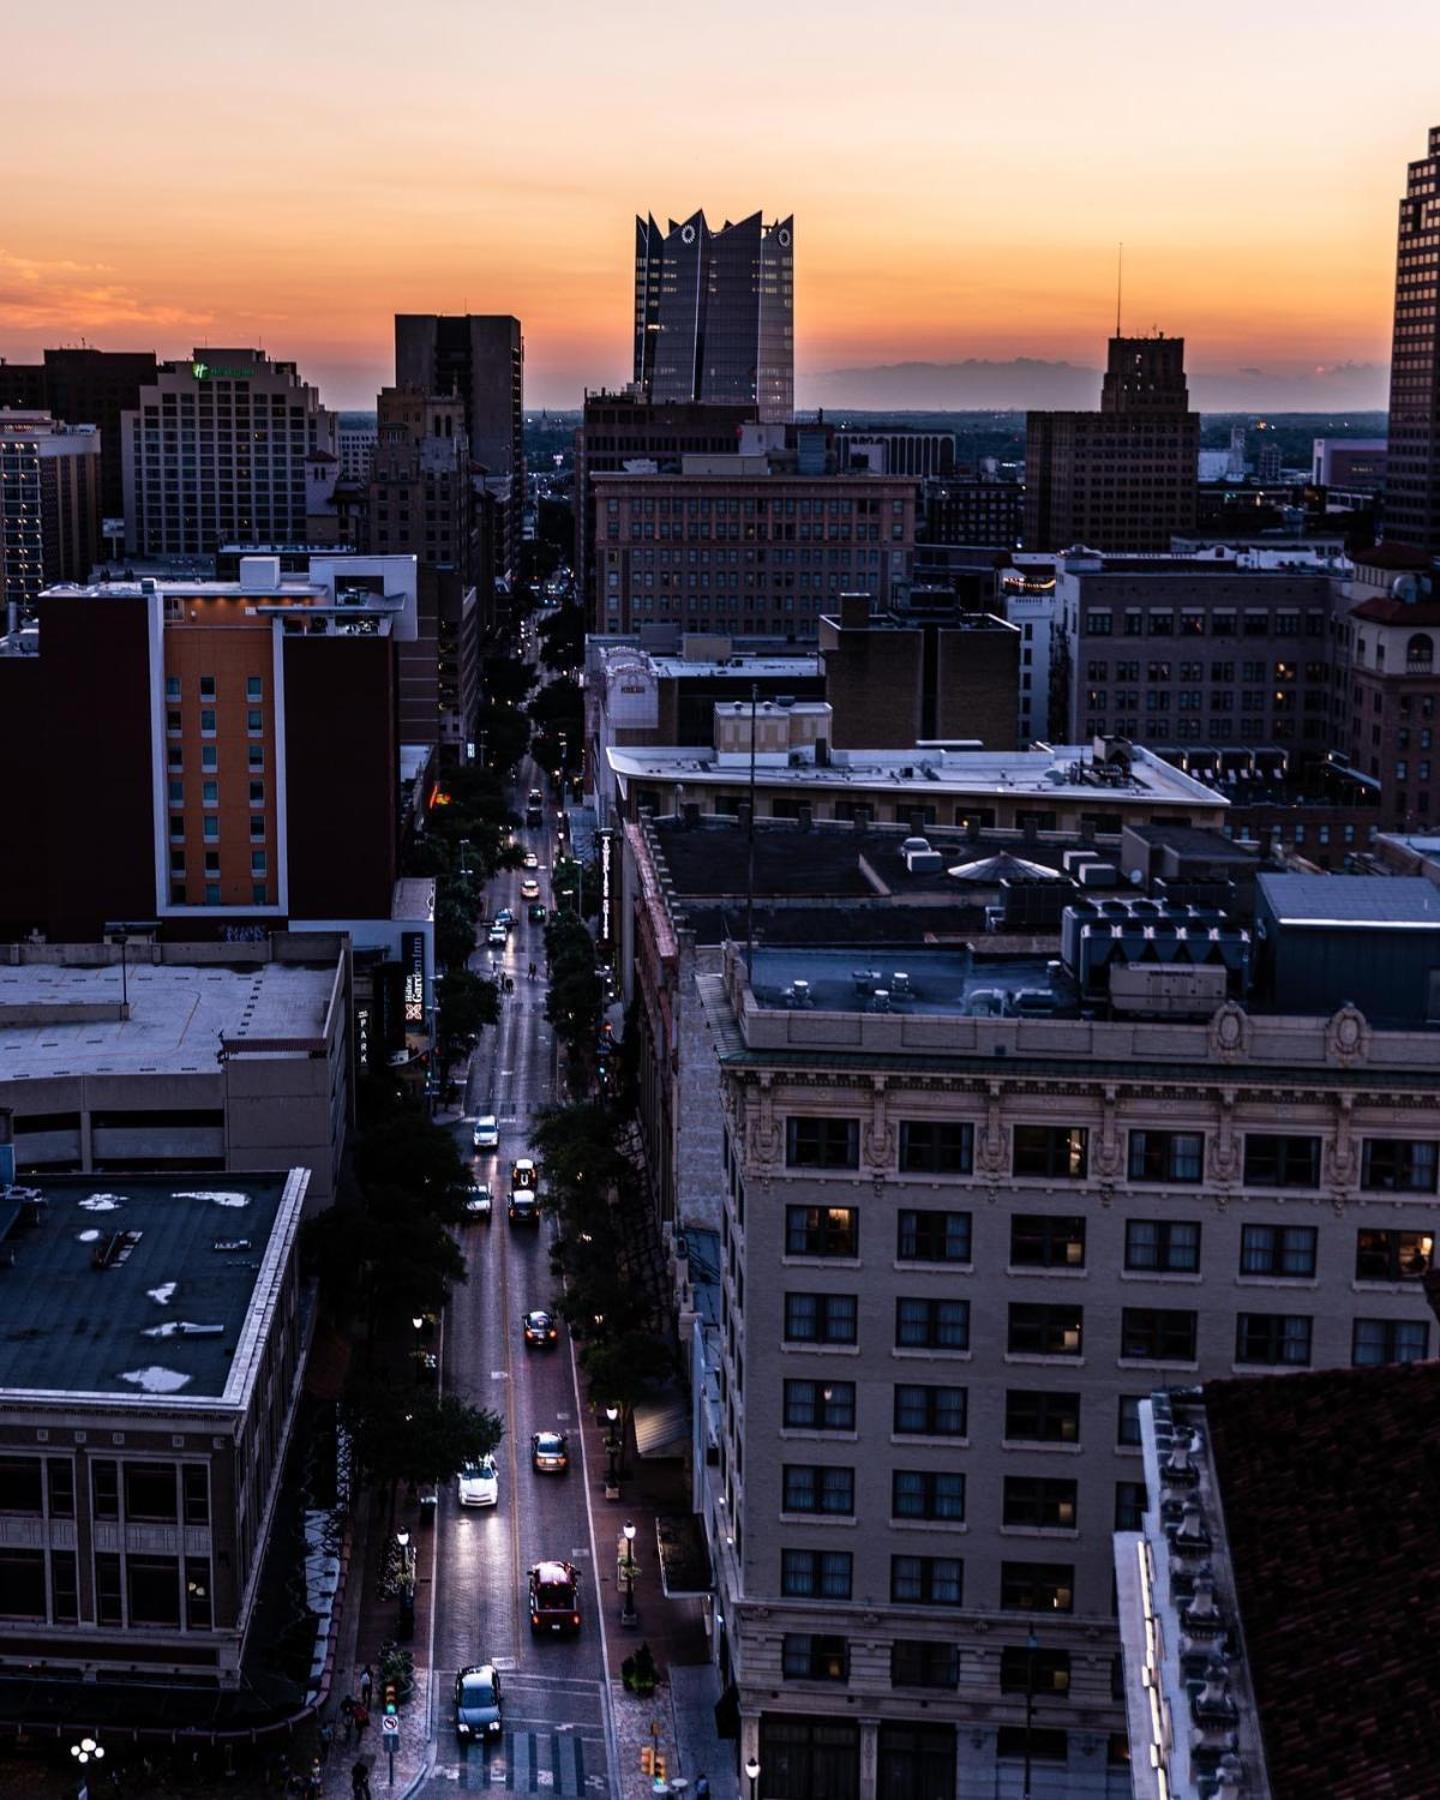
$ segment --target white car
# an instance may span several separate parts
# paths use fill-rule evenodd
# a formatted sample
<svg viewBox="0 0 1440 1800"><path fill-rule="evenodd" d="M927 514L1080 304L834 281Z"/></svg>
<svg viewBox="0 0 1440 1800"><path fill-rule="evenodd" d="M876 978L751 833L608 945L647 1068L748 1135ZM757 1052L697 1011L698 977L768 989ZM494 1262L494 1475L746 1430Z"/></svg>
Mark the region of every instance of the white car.
<svg viewBox="0 0 1440 1800"><path fill-rule="evenodd" d="M492 1216L492 1198L490 1186L482 1184L473 1184L468 1187L465 1209L467 1219L477 1219L488 1223Z"/></svg>
<svg viewBox="0 0 1440 1800"><path fill-rule="evenodd" d="M498 1473L494 1458L486 1456L477 1463L468 1465L460 1471L458 1478L458 1499L462 1507L493 1507L498 1505Z"/></svg>
<svg viewBox="0 0 1440 1800"><path fill-rule="evenodd" d="M532 877L526 879L521 886L521 898L527 901L532 901L538 899L540 895L540 888L537 880Z"/></svg>
<svg viewBox="0 0 1440 1800"><path fill-rule="evenodd" d="M494 1115L480 1115L475 1122L473 1132L473 1145L476 1151L491 1151L498 1150L499 1144L498 1118Z"/></svg>

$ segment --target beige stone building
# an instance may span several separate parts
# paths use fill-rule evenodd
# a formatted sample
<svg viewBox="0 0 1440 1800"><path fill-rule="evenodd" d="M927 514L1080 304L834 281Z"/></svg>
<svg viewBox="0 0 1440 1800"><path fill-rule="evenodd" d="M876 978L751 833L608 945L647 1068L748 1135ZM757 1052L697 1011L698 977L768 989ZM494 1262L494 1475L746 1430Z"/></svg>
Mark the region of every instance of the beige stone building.
<svg viewBox="0 0 1440 1800"><path fill-rule="evenodd" d="M1129 1795L1123 1688L1112 1581L1112 1533L1138 1524L1145 1502L1138 1405L1150 1393L1218 1377L1411 1360L1432 1354L1434 1326L1421 1290L1440 1213L1440 1037L1344 1006L1327 1016L1280 1015L1256 999L1184 1000L1184 980L1156 981L1130 1015L1065 1003L1063 970L1042 958L922 948L887 957L820 949L756 950L752 980L733 945L721 974L697 977L721 1078L725 1121L717 1403L696 1486L715 1566L714 1649L740 1707L742 1760L757 1754L767 1798L950 1800L955 1793L1020 1794L1027 1764L1035 1797ZM1357 918L1347 951L1366 967L1366 932Z"/></svg>

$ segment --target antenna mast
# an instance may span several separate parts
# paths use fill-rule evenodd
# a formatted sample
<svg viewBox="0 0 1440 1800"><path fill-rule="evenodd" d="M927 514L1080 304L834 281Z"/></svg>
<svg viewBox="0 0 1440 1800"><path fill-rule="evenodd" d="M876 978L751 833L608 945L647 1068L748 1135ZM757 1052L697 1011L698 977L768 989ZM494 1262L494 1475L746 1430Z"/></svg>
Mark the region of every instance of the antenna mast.
<svg viewBox="0 0 1440 1800"><path fill-rule="evenodd" d="M1123 262L1123 240L1117 247L1117 286L1116 309L1116 338L1120 337L1122 333Z"/></svg>

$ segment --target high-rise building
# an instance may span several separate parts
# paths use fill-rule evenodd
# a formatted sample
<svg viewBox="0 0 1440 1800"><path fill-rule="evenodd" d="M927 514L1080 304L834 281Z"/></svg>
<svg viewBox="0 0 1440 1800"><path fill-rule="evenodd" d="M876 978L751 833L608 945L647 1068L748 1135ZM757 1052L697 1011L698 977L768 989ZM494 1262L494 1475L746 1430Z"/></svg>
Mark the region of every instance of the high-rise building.
<svg viewBox="0 0 1440 1800"><path fill-rule="evenodd" d="M520 321L509 315L395 315L396 388L417 389L429 395L457 395L462 399L472 462L506 502L504 531L496 536L496 577L509 584L518 576L526 492L523 407L524 345Z"/></svg>
<svg viewBox="0 0 1440 1800"><path fill-rule="evenodd" d="M225 542L309 542L328 535L323 523L312 523L313 504L324 499L324 484L310 482L311 458L328 459L330 491L334 486L336 420L321 404L318 390L302 381L294 363L275 362L256 349L198 349L191 361L166 363L140 392L138 406L124 413L122 442L127 552L140 557L207 556Z"/></svg>
<svg viewBox="0 0 1440 1800"><path fill-rule="evenodd" d="M101 433L92 425L73 427L56 421L46 412L0 411L0 601L8 621L12 607L19 618L30 613L44 588L58 581L87 580L100 552L100 495Z"/></svg>
<svg viewBox="0 0 1440 1800"><path fill-rule="evenodd" d="M662 232L654 217L636 217L634 382L645 399L657 402L754 403L760 420L789 422L794 408L793 215L766 226L760 212L713 232L701 211Z"/></svg>
<svg viewBox="0 0 1440 1800"><path fill-rule="evenodd" d="M1440 125L1430 129L1427 156L1409 164L1406 192L1399 205L1396 278L1383 536L1389 542L1412 546L1431 555L1440 553L1440 340L1437 336L1437 305L1440 301L1440 264L1435 247L1440 243Z"/></svg>
<svg viewBox="0 0 1440 1800"><path fill-rule="evenodd" d="M154 382L158 365L154 352L108 352L88 347L45 349L43 364L7 364L0 358L0 407L42 408L73 426L96 425L100 434L100 507L102 517L119 519L124 513L122 446L122 415L138 407L141 386Z"/></svg>
<svg viewBox="0 0 1440 1800"><path fill-rule="evenodd" d="M1194 530L1198 500L1199 414L1190 410L1183 361L1184 339L1158 336L1147 338L1111 338L1099 412L1036 412L1027 415L1025 524L1024 541L1027 550L1065 549L1078 544L1105 551L1169 550L1172 535Z"/></svg>
<svg viewBox="0 0 1440 1800"><path fill-rule="evenodd" d="M307 577L284 577L274 556L240 558L238 581L125 581L49 590L38 602L39 626L0 641L0 812L6 824L6 881L0 885L0 936L23 936L35 928L58 940L96 936L107 921L149 922L178 936L298 922L390 919L394 902L400 837L402 760L397 711L398 642L416 637L415 565L412 558L316 557ZM84 829L58 794L86 794Z"/></svg>

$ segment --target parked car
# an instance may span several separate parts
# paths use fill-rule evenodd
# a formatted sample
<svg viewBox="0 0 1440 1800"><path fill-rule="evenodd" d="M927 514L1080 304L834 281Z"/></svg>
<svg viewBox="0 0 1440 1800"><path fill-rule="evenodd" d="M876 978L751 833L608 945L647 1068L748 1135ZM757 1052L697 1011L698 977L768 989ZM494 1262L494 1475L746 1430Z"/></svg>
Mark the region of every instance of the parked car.
<svg viewBox="0 0 1440 1800"><path fill-rule="evenodd" d="M568 1562L540 1561L531 1567L528 1580L531 1633L549 1632L563 1634L579 1631L581 1623L578 1571Z"/></svg>
<svg viewBox="0 0 1440 1800"><path fill-rule="evenodd" d="M476 1463L467 1465L461 1470L457 1479L458 1500L462 1507L492 1507L498 1505L498 1469L493 1457L486 1456Z"/></svg>
<svg viewBox="0 0 1440 1800"><path fill-rule="evenodd" d="M558 1341L558 1327L552 1315L545 1310L532 1310L523 1315L522 1326L523 1341L527 1347L553 1347Z"/></svg>
<svg viewBox="0 0 1440 1800"><path fill-rule="evenodd" d="M492 1198L490 1186L483 1184L473 1184L468 1187L465 1209L467 1219L478 1220L488 1223L492 1217Z"/></svg>
<svg viewBox="0 0 1440 1800"><path fill-rule="evenodd" d="M488 1151L499 1150L499 1129L497 1115L480 1115L475 1122L473 1132L473 1144L476 1151Z"/></svg>
<svg viewBox="0 0 1440 1800"><path fill-rule="evenodd" d="M462 1741L484 1741L498 1737L502 1729L502 1701L500 1677L493 1665L481 1663L458 1671L455 1684L455 1720L457 1737Z"/></svg>
<svg viewBox="0 0 1440 1800"><path fill-rule="evenodd" d="M569 1468L568 1441L566 1433L555 1431L545 1431L532 1434L532 1466L536 1473L564 1474Z"/></svg>

